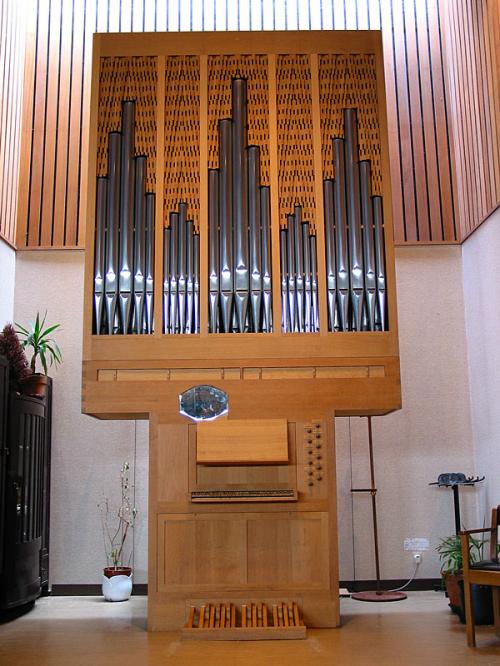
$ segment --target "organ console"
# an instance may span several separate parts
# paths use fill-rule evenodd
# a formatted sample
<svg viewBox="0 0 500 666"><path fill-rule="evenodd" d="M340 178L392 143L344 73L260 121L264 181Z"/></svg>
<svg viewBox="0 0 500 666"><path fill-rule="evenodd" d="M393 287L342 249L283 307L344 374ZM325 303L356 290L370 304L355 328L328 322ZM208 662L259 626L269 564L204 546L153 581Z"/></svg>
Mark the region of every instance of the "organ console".
<svg viewBox="0 0 500 666"><path fill-rule="evenodd" d="M82 410L99 418L148 418L150 423L148 626L152 631L185 628L186 634L205 638L222 629L237 637L300 637L305 626L339 625L334 415L383 415L400 407L401 398L382 47L379 32L325 32L95 35L94 44L87 183L87 222Z"/></svg>

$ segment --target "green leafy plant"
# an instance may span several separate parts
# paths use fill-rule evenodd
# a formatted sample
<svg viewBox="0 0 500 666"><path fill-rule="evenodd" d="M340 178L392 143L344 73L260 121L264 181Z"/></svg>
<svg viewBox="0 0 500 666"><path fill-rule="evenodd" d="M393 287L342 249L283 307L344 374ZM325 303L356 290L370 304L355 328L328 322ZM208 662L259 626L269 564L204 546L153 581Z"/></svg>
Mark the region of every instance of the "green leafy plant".
<svg viewBox="0 0 500 666"><path fill-rule="evenodd" d="M52 365L59 365L62 361L62 357L61 352L56 342L50 335L55 330L61 326L57 324L45 327L47 312L41 320L39 312L37 312L35 323L30 322L28 329L17 323L15 324L17 328L16 333L20 336L23 349L32 348L32 355L30 365L32 372L36 373L36 361L39 357L45 375L47 375L48 365L48 361Z"/></svg>
<svg viewBox="0 0 500 666"><path fill-rule="evenodd" d="M436 549L439 554L441 565L441 572L442 576L455 575L462 571L463 563L461 544L461 540L459 535L452 535L441 539L441 542ZM484 542L470 536L470 547L469 554L470 562L474 563L479 561L481 557L482 549Z"/></svg>
<svg viewBox="0 0 500 666"><path fill-rule="evenodd" d="M132 547L127 558L125 553L128 535L133 531L137 514L137 510L133 505L130 493L131 488L129 480L130 465L126 461L120 471L121 499L119 507L113 507L111 502L106 496L98 505L101 515L101 521L105 550L108 566L119 567L129 565L132 555Z"/></svg>

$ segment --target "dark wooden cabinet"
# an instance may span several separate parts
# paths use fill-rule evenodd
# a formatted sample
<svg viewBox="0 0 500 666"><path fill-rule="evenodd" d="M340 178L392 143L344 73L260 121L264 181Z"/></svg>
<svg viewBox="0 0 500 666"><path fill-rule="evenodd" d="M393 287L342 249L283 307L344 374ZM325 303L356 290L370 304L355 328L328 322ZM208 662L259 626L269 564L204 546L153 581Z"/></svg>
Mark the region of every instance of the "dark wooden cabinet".
<svg viewBox="0 0 500 666"><path fill-rule="evenodd" d="M4 399L0 408L2 440L0 471L1 509L0 516L0 610L7 611L30 603L49 589L49 540L50 474L50 438L51 382L47 397L42 399L20 395L3 387L0 391L0 397Z"/></svg>

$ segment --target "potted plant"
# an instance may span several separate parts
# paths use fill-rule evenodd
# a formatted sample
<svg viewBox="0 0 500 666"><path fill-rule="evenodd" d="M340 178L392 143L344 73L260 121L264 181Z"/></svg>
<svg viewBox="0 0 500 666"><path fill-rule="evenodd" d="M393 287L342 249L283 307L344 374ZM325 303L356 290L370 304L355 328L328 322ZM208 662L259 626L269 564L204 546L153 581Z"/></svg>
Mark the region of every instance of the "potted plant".
<svg viewBox="0 0 500 666"><path fill-rule="evenodd" d="M60 323L45 327L46 313L42 319L37 311L36 319L34 323L30 322L28 329L16 323L17 330L16 333L20 336L23 349L32 348L32 355L30 363L32 374L21 382L21 387L26 394L37 397L44 397L46 392L48 365L59 365L62 361L62 356L59 348L55 340L49 335L55 330L60 327ZM43 369L43 374L35 371L38 358Z"/></svg>
<svg viewBox="0 0 500 666"><path fill-rule="evenodd" d="M465 623L463 592L463 581L462 570L463 562L460 536L455 534L442 539L437 549L441 563L441 574L443 578L451 610L459 615L461 621ZM487 609L483 610L484 605L488 606L488 599L483 599L482 586L473 586L473 602L476 624L487 624L488 620L483 618L489 618L492 612ZM481 560L484 542L471 536L469 556L471 565Z"/></svg>
<svg viewBox="0 0 500 666"><path fill-rule="evenodd" d="M0 334L0 354L6 357L9 364L9 377L11 386L15 389L19 389L21 383L32 374L26 355L12 323L8 323L4 327Z"/></svg>
<svg viewBox="0 0 500 666"><path fill-rule="evenodd" d="M121 601L129 599L132 589L132 570L130 566L133 550L132 537L137 511L133 506L130 494L129 472L130 466L126 461L120 471L121 498L119 506L115 509L106 496L98 506L100 510L105 553L108 565L104 568L102 585L104 598L109 601Z"/></svg>

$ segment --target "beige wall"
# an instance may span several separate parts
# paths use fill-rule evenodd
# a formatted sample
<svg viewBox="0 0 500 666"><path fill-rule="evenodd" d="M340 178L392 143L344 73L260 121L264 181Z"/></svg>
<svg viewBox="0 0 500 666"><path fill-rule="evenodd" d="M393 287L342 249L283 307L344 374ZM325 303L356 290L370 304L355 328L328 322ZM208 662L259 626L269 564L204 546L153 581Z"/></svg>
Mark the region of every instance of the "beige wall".
<svg viewBox="0 0 500 666"><path fill-rule="evenodd" d="M427 537L431 543L431 550L424 555L417 577L438 577L439 565L435 549L440 537L454 533L452 492L429 485L442 472L462 471L473 474L474 468L469 407L466 346L460 248L452 245L414 248L397 248L396 261L403 409L393 414L373 419L376 482L382 578L408 578L413 571L411 555L402 551L405 537ZM372 530L370 497L364 493L350 497L351 477L353 487L368 487L370 483L366 418L337 419L338 476L339 480L339 513L341 529L341 578L374 579ZM475 493L466 488L461 496L463 521L468 525L475 516Z"/></svg>
<svg viewBox="0 0 500 666"><path fill-rule="evenodd" d="M488 523L491 507L500 503L500 207L490 217L462 246L464 291L465 299L466 329L468 347L473 437L478 473L486 476L481 493L481 521L485 515Z"/></svg>
<svg viewBox="0 0 500 666"><path fill-rule="evenodd" d="M410 556L403 551L403 539L408 536L429 537L434 549L439 536L453 533L452 493L427 486L442 471L474 471L468 396L467 365L460 248L456 247L398 248L397 269L404 410L374 420L375 458L377 475L382 578L407 578L413 570ZM65 362L55 374L51 550L53 583L97 583L103 562L99 517L96 507L102 492L117 484L118 470L123 460L136 460L136 483L139 520L136 535L136 581L146 581L147 527L147 422L126 422L102 422L80 414L83 253L71 251L19 252L16 270L15 319L24 321L47 308L49 320L61 323L60 341ZM369 495L351 497L350 485L366 487L369 477L365 418L337 419L338 472L341 578L374 578L371 530L371 508ZM419 577L438 577L438 562L433 550L425 555ZM464 515L468 518L474 506L475 492L463 492Z"/></svg>
<svg viewBox="0 0 500 666"><path fill-rule="evenodd" d="M48 312L47 322L62 324L57 334L64 361L60 368L50 373L54 378L54 391L51 508L51 583L99 583L102 568L105 564L100 519L97 505L104 493L116 497L119 489L119 471L122 463L127 459L132 465L136 459L136 503L139 509L135 554L135 582L145 582L147 565L147 454L148 428L146 423L131 421L100 421L80 413L83 292L83 251L50 251L46 252L18 252L16 265L15 316L20 323L27 322L35 316L37 311Z"/></svg>
<svg viewBox="0 0 500 666"><path fill-rule="evenodd" d="M15 267L16 255L14 250L4 241L0 237L0 330L4 327L5 323L12 322L14 314L14 293Z"/></svg>

